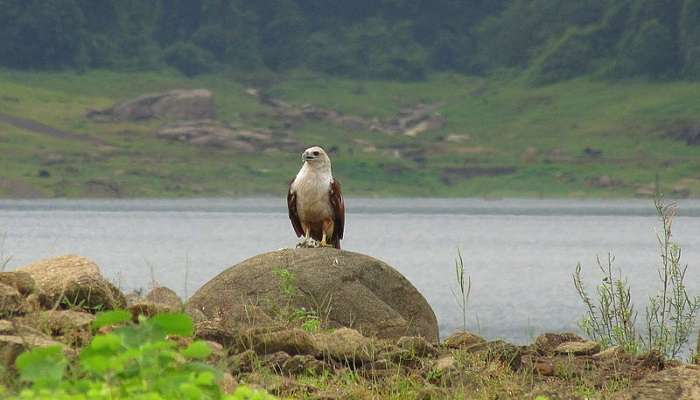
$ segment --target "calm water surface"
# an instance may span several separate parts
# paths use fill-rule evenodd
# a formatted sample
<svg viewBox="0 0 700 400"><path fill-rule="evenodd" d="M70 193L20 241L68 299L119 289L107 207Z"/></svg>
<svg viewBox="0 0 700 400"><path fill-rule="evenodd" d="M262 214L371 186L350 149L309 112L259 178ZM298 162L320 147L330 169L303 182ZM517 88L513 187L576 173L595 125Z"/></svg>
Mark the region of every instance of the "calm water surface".
<svg viewBox="0 0 700 400"><path fill-rule="evenodd" d="M616 264L630 279L634 297L642 302L657 285L656 222L651 200L605 201L531 200L349 199L344 248L378 257L398 269L421 291L436 312L443 336L461 325L461 315L454 299L454 258L460 248L473 283L469 314L469 328L486 336L524 343L543 331L576 330L576 320L584 313L572 285L571 274L579 261L590 284L598 275L594 258L614 252ZM203 200L62 200L0 201L0 234L4 234L1 250L12 257L9 270L44 257L73 253L92 258L101 266L103 273L127 290L148 287L153 279L186 297L225 268L260 253L294 245L296 240L286 214L284 199ZM680 201L681 215L675 220L675 238L684 248L683 258L688 265L688 289L700 292L700 201Z"/></svg>

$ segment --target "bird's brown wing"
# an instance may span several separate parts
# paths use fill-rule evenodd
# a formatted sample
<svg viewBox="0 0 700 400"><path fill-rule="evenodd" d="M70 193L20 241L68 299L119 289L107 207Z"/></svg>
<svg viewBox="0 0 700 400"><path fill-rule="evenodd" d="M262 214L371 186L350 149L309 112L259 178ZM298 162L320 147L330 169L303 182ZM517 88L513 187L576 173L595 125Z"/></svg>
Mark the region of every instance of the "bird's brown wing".
<svg viewBox="0 0 700 400"><path fill-rule="evenodd" d="M297 236L297 237L301 237L304 233L300 219L297 211L296 198L296 194L292 192L291 186L294 180L292 180L289 185L289 189L287 197L288 211L290 220Z"/></svg>
<svg viewBox="0 0 700 400"><path fill-rule="evenodd" d="M329 193L329 197L332 208L334 212L334 228L333 239L332 241L336 248L340 248L340 241L343 237L344 232L345 214L345 208L340 184L335 178L331 182Z"/></svg>

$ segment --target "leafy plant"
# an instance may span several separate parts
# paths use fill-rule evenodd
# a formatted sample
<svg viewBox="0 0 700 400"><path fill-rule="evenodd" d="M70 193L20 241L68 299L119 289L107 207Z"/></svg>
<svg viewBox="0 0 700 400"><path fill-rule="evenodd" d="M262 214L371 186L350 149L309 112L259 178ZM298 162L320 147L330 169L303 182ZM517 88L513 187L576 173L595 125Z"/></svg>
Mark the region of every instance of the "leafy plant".
<svg viewBox="0 0 700 400"><path fill-rule="evenodd" d="M452 289L452 292L461 311L462 315L462 320L463 330L466 330L467 322L467 316L468 304L471 291L471 277L465 273L465 269L463 259L460 251L458 249L458 256L455 262L455 269L457 285L457 290Z"/></svg>
<svg viewBox="0 0 700 400"><path fill-rule="evenodd" d="M614 257L609 253L607 263L602 263L599 257L596 262L604 276L601 283L596 287L597 305L587 294L583 284L582 270L581 263L577 264L573 278L575 287L587 310L587 316L580 321L579 325L587 335L600 343L604 347L615 345L620 345L628 351L636 352L638 348L637 335L635 325L637 314L631 300L631 292L626 279L622 278L620 270L616 276L613 272Z"/></svg>
<svg viewBox="0 0 700 400"><path fill-rule="evenodd" d="M679 245L672 241L672 224L678 208L675 204L664 204L661 198L657 197L655 205L662 227L661 233L657 234L660 256L660 263L658 271L662 286L658 293L650 297L646 310L646 347L650 349L657 349L661 352L675 358L687 342L695 321L695 317L700 306L700 296L689 296L684 282L687 270L687 265L681 265L681 249Z"/></svg>
<svg viewBox="0 0 700 400"><path fill-rule="evenodd" d="M672 240L672 224L678 208L674 203L666 204L658 193L654 203L663 230L657 236L659 246L660 262L658 273L661 285L659 291L650 297L645 309L645 326L643 334L638 334L635 323L637 314L631 299L631 292L628 284L619 271L617 276L613 275L612 266L615 257L609 255L607 264L602 264L598 258L598 264L604 276L596 290L597 301L592 300L585 290L579 263L573 276L574 285L580 297L587 308L587 314L580 324L585 333L604 346L619 345L630 351L657 351L671 358L676 358L687 343L700 305L700 296L689 296L685 284L687 265L681 265L681 247Z"/></svg>
<svg viewBox="0 0 700 400"><path fill-rule="evenodd" d="M315 332L319 330L321 326L321 322L320 318L316 312L312 310L308 310L304 307L300 307L292 311L290 318L291 321L295 321L301 323L301 328L308 332Z"/></svg>
<svg viewBox="0 0 700 400"><path fill-rule="evenodd" d="M80 352L78 365L68 371L69 363L59 346L39 348L21 354L16 361L21 380L29 384L13 399L188 399L263 400L274 399L269 394L240 386L232 395L224 395L217 383L222 376L221 372L203 362L213 351L206 342L196 340L185 346L178 346L170 337L191 337L193 333L193 322L187 315L178 313L159 314L149 319L141 318L138 324L131 323L131 313L119 310L99 314L93 324L94 329L112 329L107 333L95 336L90 344Z"/></svg>

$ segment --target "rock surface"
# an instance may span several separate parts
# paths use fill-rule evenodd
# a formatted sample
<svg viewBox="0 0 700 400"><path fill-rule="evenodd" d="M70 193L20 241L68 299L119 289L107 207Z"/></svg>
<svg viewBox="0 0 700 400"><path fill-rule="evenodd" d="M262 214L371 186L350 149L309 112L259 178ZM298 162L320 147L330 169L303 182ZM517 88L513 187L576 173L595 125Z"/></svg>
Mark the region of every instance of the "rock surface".
<svg viewBox="0 0 700 400"><path fill-rule="evenodd" d="M29 274L34 280L38 290L42 292L50 306L70 304L77 305L90 310L124 308L126 303L124 296L119 290L102 276L97 265L89 259L73 255L68 255L42 260L20 268L18 270Z"/></svg>
<svg viewBox="0 0 700 400"><path fill-rule="evenodd" d="M328 248L317 249L288 249L258 255L224 271L201 288L192 296L187 305L188 313L200 312L210 319L229 314L237 308L253 303L270 315L274 315L277 305L290 303L290 307L314 310L326 319L329 327L352 327L365 335L383 338L397 338L408 335L421 336L432 342L438 342L438 329L436 317L426 300L405 277L383 262L365 255ZM290 272L291 281L286 283L293 287L291 295L285 294L279 285L284 284L276 271Z"/></svg>
<svg viewBox="0 0 700 400"><path fill-rule="evenodd" d="M12 287L11 286L0 283L0 318L24 313L27 307L24 300L19 291Z"/></svg>
<svg viewBox="0 0 700 400"><path fill-rule="evenodd" d="M314 338L322 355L336 360L342 362L352 363L359 362L367 362L372 360L373 348L373 344L371 340L365 337L356 330L348 328L341 328L331 332L318 334Z"/></svg>
<svg viewBox="0 0 700 400"><path fill-rule="evenodd" d="M14 369L16 359L22 352L38 347L44 347L56 345L63 347L65 347L60 343L40 334L24 334L20 336L10 335L0 335L0 369L7 370L5 371Z"/></svg>
<svg viewBox="0 0 700 400"><path fill-rule="evenodd" d="M602 349L599 343L592 341L584 341L582 342L564 342L560 344L554 349L554 353L559 354L586 355L592 355L597 353Z"/></svg>
<svg viewBox="0 0 700 400"><path fill-rule="evenodd" d="M139 315L150 316L160 313L167 312L178 312L183 310L183 302L175 292L168 288L164 287L156 287L149 292L143 299L137 298L128 305L128 309L132 314L134 320L137 320Z"/></svg>
<svg viewBox="0 0 700 400"><path fill-rule="evenodd" d="M238 128L212 120L196 120L192 121L180 121L164 125L155 132L157 138L173 141L177 141L205 147L232 149L245 153L252 153L272 149L290 151L298 151L303 147L286 132L274 132L266 130L259 130L255 131Z"/></svg>
<svg viewBox="0 0 700 400"><path fill-rule="evenodd" d="M470 332L466 331L456 331L448 337L444 339L443 344L448 347L453 349L464 348L480 343L485 342L484 339Z"/></svg>
<svg viewBox="0 0 700 400"><path fill-rule="evenodd" d="M25 296L29 295L35 291L35 283L30 274L25 272L17 271L11 271L9 272L0 272L0 283L10 286L16 289L21 294Z"/></svg>
<svg viewBox="0 0 700 400"><path fill-rule="evenodd" d="M669 399L680 400L700 399L700 366L686 365L674 368L669 368L659 372L654 373L633 384L630 389L616 397L618 400L665 400Z"/></svg>
<svg viewBox="0 0 700 400"><path fill-rule="evenodd" d="M144 95L115 105L105 110L92 110L87 113L88 118L107 121L138 121L156 118L189 119L207 119L214 118L215 111L212 92L205 89L197 89L193 90L173 90L161 93Z"/></svg>

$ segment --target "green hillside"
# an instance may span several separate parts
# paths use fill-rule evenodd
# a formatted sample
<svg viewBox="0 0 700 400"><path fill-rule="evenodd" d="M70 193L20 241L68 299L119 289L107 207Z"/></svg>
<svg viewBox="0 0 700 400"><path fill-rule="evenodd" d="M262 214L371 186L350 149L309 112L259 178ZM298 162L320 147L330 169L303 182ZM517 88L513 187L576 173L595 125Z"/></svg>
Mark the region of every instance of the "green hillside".
<svg viewBox="0 0 700 400"><path fill-rule="evenodd" d="M700 146L672 138L694 133L700 113L700 83L686 82L607 81L585 77L546 86L533 87L524 75L477 77L448 73L432 74L426 80L406 82L341 78L303 72L256 75L217 73L187 78L176 72L114 72L91 70L81 74L70 72L21 72L0 69L0 197L145 197L281 195L301 164L296 149L247 152L158 139L153 132L169 121L99 122L86 118L88 109L102 109L137 96L177 88L207 88L214 92L217 119L250 130L284 131L300 148L317 143L333 151L334 173L342 182L347 196L520 196L601 197L645 195L651 191L657 174L663 190L679 196L700 196ZM293 106L312 105L363 118L387 120L404 108L422 104L436 104L446 124L413 137L338 126L323 120L306 120L292 124L275 116L272 108L245 92L255 86L267 97L282 100ZM24 125L11 117L38 122L57 131Z"/></svg>

